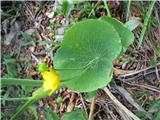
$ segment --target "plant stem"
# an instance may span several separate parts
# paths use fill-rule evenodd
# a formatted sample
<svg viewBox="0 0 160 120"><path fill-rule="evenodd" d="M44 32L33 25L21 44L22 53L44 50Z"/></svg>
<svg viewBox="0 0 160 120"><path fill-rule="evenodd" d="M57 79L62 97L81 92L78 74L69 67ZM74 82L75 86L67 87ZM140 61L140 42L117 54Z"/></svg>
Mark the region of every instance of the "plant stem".
<svg viewBox="0 0 160 120"><path fill-rule="evenodd" d="M25 97L23 98L0 98L0 100L11 101L25 101L30 99L32 97Z"/></svg>
<svg viewBox="0 0 160 120"><path fill-rule="evenodd" d="M95 106L96 97L95 95L92 99L92 101L90 111L89 116L89 120L93 120L94 119L93 115Z"/></svg>
<svg viewBox="0 0 160 120"><path fill-rule="evenodd" d="M35 102L41 99L42 98L46 97L47 96L49 95L47 94L48 92L43 90L45 89L42 87L40 88L36 91L34 92L32 97L30 97L26 103L21 107L18 109L16 113L12 116L10 120L15 120L26 108Z"/></svg>
<svg viewBox="0 0 160 120"><path fill-rule="evenodd" d="M86 107L81 93L78 95L80 95L81 101L85 112L88 119L87 107L86 109Z"/></svg>
<svg viewBox="0 0 160 120"><path fill-rule="evenodd" d="M148 10L146 14L146 16L144 20L144 26L141 32L138 45L138 47L139 49L142 44L143 39L146 31L149 20L150 17L152 13L152 11L154 7L156 0L153 0L153 2L152 0Z"/></svg>
<svg viewBox="0 0 160 120"><path fill-rule="evenodd" d="M111 17L112 17L107 3L107 0L104 0L104 4L107 11L108 16Z"/></svg>
<svg viewBox="0 0 160 120"><path fill-rule="evenodd" d="M31 99L28 100L16 113L12 116L10 120L15 120L17 116L21 114L27 107L33 103L33 102L32 98L33 100L32 96Z"/></svg>
<svg viewBox="0 0 160 120"><path fill-rule="evenodd" d="M127 9L126 21L128 21L130 13L131 0L128 0Z"/></svg>
<svg viewBox="0 0 160 120"><path fill-rule="evenodd" d="M26 79L21 79L17 78L19 79L15 78L1 78L1 82L3 86L3 84L8 85L20 85L33 86L40 86L44 83L42 82L44 81L40 80Z"/></svg>

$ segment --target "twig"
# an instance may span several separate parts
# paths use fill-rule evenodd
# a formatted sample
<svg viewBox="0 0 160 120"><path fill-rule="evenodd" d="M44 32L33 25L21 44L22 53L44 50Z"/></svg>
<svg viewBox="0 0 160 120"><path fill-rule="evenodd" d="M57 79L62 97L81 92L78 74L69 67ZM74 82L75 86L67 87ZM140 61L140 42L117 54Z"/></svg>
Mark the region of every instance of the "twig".
<svg viewBox="0 0 160 120"><path fill-rule="evenodd" d="M73 93L72 92L71 97L69 101L69 105L68 103L67 110L65 111L70 112L72 111L74 107L74 103L73 102L75 97L75 93Z"/></svg>
<svg viewBox="0 0 160 120"><path fill-rule="evenodd" d="M157 66L155 67L156 71L156 75L159 82L160 82L160 77Z"/></svg>
<svg viewBox="0 0 160 120"><path fill-rule="evenodd" d="M116 107L118 106L114 106L114 107L119 114L122 118L124 120L131 120L133 119L129 117L125 112L118 108Z"/></svg>
<svg viewBox="0 0 160 120"><path fill-rule="evenodd" d="M85 104L81 93L79 94L80 96L80 98L83 105L83 107L87 117L88 117L87 109Z"/></svg>
<svg viewBox="0 0 160 120"><path fill-rule="evenodd" d="M132 86L142 87L149 90L153 90L152 91L160 93L160 89L155 88L152 86L147 85L143 85L135 84L123 81L125 83Z"/></svg>
<svg viewBox="0 0 160 120"><path fill-rule="evenodd" d="M107 0L104 0L104 4L107 11L107 15L110 17L112 17L107 3Z"/></svg>
<svg viewBox="0 0 160 120"><path fill-rule="evenodd" d="M104 90L109 97L116 106L123 111L134 120L140 120L140 118L139 118L130 111L122 104L117 100L117 99L110 91L106 86L104 89Z"/></svg>
<svg viewBox="0 0 160 120"><path fill-rule="evenodd" d="M95 95L92 99L90 110L89 116L89 120L93 120L94 119L93 116L95 105L96 97Z"/></svg>
<svg viewBox="0 0 160 120"><path fill-rule="evenodd" d="M158 63L154 66L151 66L147 68L137 71L127 74L123 75L120 75L120 77L124 77L123 78L135 75L143 72L154 68L156 67L156 69L159 65L160 67L160 63ZM158 69L157 68L157 70L158 70ZM147 73L146 72L146 74L147 74Z"/></svg>
<svg viewBox="0 0 160 120"><path fill-rule="evenodd" d="M120 93L122 95L126 98L124 99L128 99L126 100L131 104L137 109L141 111L145 111L144 110L141 106L137 104L128 92L123 88L119 86L115 86L116 88Z"/></svg>
<svg viewBox="0 0 160 120"><path fill-rule="evenodd" d="M141 45L146 31L148 25L149 19L151 15L154 5L156 1L157 0L153 0L153 2L152 0L148 10L146 14L146 16L144 20L144 26L141 32L138 45L138 47L139 49Z"/></svg>
<svg viewBox="0 0 160 120"><path fill-rule="evenodd" d="M105 106L106 110L103 111L108 114L108 112L112 120L116 120L116 116L114 114L112 110L111 111L106 103Z"/></svg>
<svg viewBox="0 0 160 120"><path fill-rule="evenodd" d="M138 104L137 104L128 91L121 87L117 86L115 86L118 91L119 91L122 96L124 96L127 101L131 104L138 110L145 112L147 112ZM149 114L147 114L147 117L151 120L151 115Z"/></svg>

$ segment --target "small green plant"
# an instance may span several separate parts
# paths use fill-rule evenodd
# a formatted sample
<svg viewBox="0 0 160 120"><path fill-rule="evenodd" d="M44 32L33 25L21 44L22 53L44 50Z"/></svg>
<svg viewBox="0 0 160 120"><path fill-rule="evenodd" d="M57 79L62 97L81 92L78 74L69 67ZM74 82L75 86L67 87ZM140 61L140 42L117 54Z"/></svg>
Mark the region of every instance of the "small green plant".
<svg viewBox="0 0 160 120"><path fill-rule="evenodd" d="M138 47L141 47L144 36L147 29L148 24L150 17L152 13L152 11L156 2L156 0L152 0L154 1L151 1L151 3L146 14L146 16L144 20L144 26L142 30L139 38L139 42Z"/></svg>
<svg viewBox="0 0 160 120"><path fill-rule="evenodd" d="M159 120L160 118L160 110L159 112L160 108L160 99L158 99L156 100L148 106L148 112L151 113L152 113L153 117L152 115L152 120ZM147 115L149 114L147 112L138 110L134 110L134 113L143 120L145 120Z"/></svg>
<svg viewBox="0 0 160 120"><path fill-rule="evenodd" d="M39 70L44 78L44 82L41 88L34 92L32 96L28 100L22 107L18 109L17 113L11 118L13 120L29 106L38 100L44 97L49 96L53 93L60 87L67 87L71 89L76 92L89 92L97 90L98 88L102 88L106 86L110 82L112 78L111 71L113 67L112 64L113 60L119 56L121 52L125 51L130 44L134 41L134 36L132 32L122 23L114 18L105 16L98 19L94 19L84 20L75 24L65 33L63 41L60 47L54 57L54 70L48 67L43 63L40 64ZM69 114L65 115L63 120L69 120ZM78 110L73 116L80 114ZM81 117L84 115L80 113Z"/></svg>
<svg viewBox="0 0 160 120"><path fill-rule="evenodd" d="M160 118L160 99L158 99L154 101L149 107L149 111L152 111L153 113L153 120L159 120Z"/></svg>

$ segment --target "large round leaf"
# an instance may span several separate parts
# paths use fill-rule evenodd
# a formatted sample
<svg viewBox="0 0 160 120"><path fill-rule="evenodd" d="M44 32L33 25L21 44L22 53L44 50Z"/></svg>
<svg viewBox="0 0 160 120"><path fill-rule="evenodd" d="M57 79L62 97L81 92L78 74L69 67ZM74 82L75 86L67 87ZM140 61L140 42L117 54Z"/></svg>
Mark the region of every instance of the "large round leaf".
<svg viewBox="0 0 160 120"><path fill-rule="evenodd" d="M133 43L134 39L134 34L122 23L116 19L111 17L105 16L104 16L99 19L103 20L106 21L106 22L111 24L116 30L119 34L119 35L121 38L121 40L124 52L128 47L129 45Z"/></svg>
<svg viewBox="0 0 160 120"><path fill-rule="evenodd" d="M55 55L54 60L55 69L57 69L57 71L60 75L62 83L73 90L79 92L87 92L92 91L105 86L109 83L111 79L110 72L112 68L112 61L120 54L121 48L121 41L119 36L115 29L109 24L106 22L102 20L94 20L90 19L92 20L86 20L78 23L71 27L66 33L63 40L60 48Z"/></svg>

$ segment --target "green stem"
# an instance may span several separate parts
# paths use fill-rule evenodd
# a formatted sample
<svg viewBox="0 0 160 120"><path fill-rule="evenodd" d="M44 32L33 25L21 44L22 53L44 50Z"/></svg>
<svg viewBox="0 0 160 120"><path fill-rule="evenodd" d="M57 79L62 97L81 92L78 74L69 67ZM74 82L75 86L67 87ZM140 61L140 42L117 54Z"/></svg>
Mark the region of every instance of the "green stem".
<svg viewBox="0 0 160 120"><path fill-rule="evenodd" d="M144 26L141 32L138 45L138 47L139 49L142 44L143 39L148 25L149 19L152 13L156 0L153 0L153 2L152 0L148 10L146 14L146 16L144 20Z"/></svg>
<svg viewBox="0 0 160 120"><path fill-rule="evenodd" d="M130 13L131 0L128 0L127 9L126 21L128 21Z"/></svg>
<svg viewBox="0 0 160 120"><path fill-rule="evenodd" d="M111 17L112 17L107 3L107 0L104 0L104 4L107 11L108 16Z"/></svg>
<svg viewBox="0 0 160 120"><path fill-rule="evenodd" d="M32 97L25 97L23 98L0 98L0 100L11 101L25 101L30 99Z"/></svg>
<svg viewBox="0 0 160 120"><path fill-rule="evenodd" d="M30 97L30 98L23 106L19 108L17 112L12 116L10 120L15 120L26 108L35 102L41 99L42 98L43 98L48 96L47 92L48 94L48 91L44 91L44 88L42 87L40 88L34 93L32 97Z"/></svg>
<svg viewBox="0 0 160 120"><path fill-rule="evenodd" d="M25 79L10 78L1 78L1 85L20 85L31 86L35 86L39 87L42 86L43 82L43 80L39 80ZM72 70L72 69L73 68L69 69L56 69L57 71L60 70ZM61 80L61 84L65 83L63 82L65 81L69 79L67 79L65 80ZM73 69L74 70L75 70L77 69Z"/></svg>
<svg viewBox="0 0 160 120"><path fill-rule="evenodd" d="M32 101L33 98L32 98L26 102L16 113L12 116L10 120L15 120L17 116L19 116L27 107L33 103L33 99Z"/></svg>
<svg viewBox="0 0 160 120"><path fill-rule="evenodd" d="M11 78L1 78L1 82L3 86L3 84L10 85L20 85L33 86L41 86L43 84L43 80L39 80L25 79Z"/></svg>

